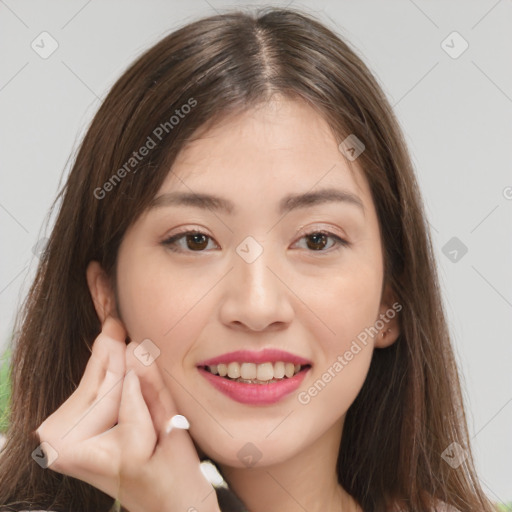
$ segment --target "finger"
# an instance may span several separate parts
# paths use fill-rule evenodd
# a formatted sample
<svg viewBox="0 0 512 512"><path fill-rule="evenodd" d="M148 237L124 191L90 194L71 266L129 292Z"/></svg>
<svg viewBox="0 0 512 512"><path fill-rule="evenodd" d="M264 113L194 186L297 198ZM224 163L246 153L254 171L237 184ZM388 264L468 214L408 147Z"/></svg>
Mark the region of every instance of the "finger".
<svg viewBox="0 0 512 512"><path fill-rule="evenodd" d="M182 461L182 470L195 471L200 465L199 457L187 429L173 428L171 432L166 432L170 419L180 414L169 389L162 378L162 374L155 360L150 365L144 365L134 354L138 344L132 341L128 346L126 352L126 362L127 368L133 368L140 380L142 393L152 417L154 428L158 436L158 440L154 456L158 459L158 463L167 464L173 460Z"/></svg>
<svg viewBox="0 0 512 512"><path fill-rule="evenodd" d="M134 354L138 344L131 342L127 348L126 355L126 362L127 368L132 368L138 376L143 397L153 420L154 429L158 436L152 457L150 461L155 474L164 475L167 481L171 482L187 496L201 495L201 500L213 490L212 486L201 470L200 460L194 444L187 429L173 428L171 432L166 433L166 428L170 419L179 414L176 404L169 389L162 378L162 374L156 360L145 366ZM214 491L212 496L216 497Z"/></svg>
<svg viewBox="0 0 512 512"><path fill-rule="evenodd" d="M80 383L85 400L92 401L87 411L83 413L77 423L71 438L82 439L94 436L113 426L118 418L125 373L126 330L119 320L109 316L103 324L101 333L93 344L93 351L91 359L95 357L97 351L98 359L91 361L91 381L88 380L87 367L83 378ZM98 388L98 376L101 380Z"/></svg>
<svg viewBox="0 0 512 512"><path fill-rule="evenodd" d="M118 425L114 429L121 431L123 436L122 442L126 443L126 454L130 457L137 452L138 456L133 459L138 459L140 457L149 459L154 449L157 439L156 433L153 426L152 418L142 394L139 378L133 370L129 370L125 376L119 413Z"/></svg>
<svg viewBox="0 0 512 512"><path fill-rule="evenodd" d="M45 437L58 435L60 440L68 442L93 436L112 426L117 420L125 368L125 330L121 323L110 316L105 322L101 332L94 342L91 355L79 385L73 394L49 417L40 425L36 432L41 436Z"/></svg>
<svg viewBox="0 0 512 512"><path fill-rule="evenodd" d="M113 497L117 497L121 486L127 484L120 481L120 478L136 477L142 465L148 461L153 453L157 438L154 430L149 411L143 399L138 379L135 373L131 369L123 378L122 393L116 426L91 438L74 443L72 454L66 461L65 467L61 467L55 463L53 469L89 483Z"/></svg>
<svg viewBox="0 0 512 512"><path fill-rule="evenodd" d="M166 428L168 420L174 415L178 413L169 391L163 380L161 373L155 360L148 365L143 364L139 358L135 356L135 351L140 344L132 341L128 346L126 352L126 367L133 369L139 378L143 396L146 402L152 418L154 427L159 439L166 435Z"/></svg>
<svg viewBox="0 0 512 512"><path fill-rule="evenodd" d="M91 355L85 369L83 377L77 389L78 394L83 394L85 399L93 402L96 397L97 393L94 391L99 389L104 379L107 369L119 375L124 375L125 371L125 360L124 355L126 334L126 330L120 321L108 315L103 325L101 332L93 343Z"/></svg>
<svg viewBox="0 0 512 512"><path fill-rule="evenodd" d="M127 336L126 330L121 320L110 315L109 314L103 324L102 329L103 334L113 339L120 339L124 342Z"/></svg>

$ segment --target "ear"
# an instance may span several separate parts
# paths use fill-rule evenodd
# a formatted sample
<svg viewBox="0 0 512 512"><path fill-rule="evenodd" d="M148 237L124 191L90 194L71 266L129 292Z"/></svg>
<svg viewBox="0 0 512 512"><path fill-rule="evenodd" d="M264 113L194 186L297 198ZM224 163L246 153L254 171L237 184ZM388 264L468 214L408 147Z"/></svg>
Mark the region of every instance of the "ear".
<svg viewBox="0 0 512 512"><path fill-rule="evenodd" d="M397 301L392 291L391 287L388 282L384 287L381 300L381 304L379 310L379 316L376 321L375 325L379 330L375 339L375 348L385 348L393 344L397 339L400 333L400 328L399 313L402 309L402 305Z"/></svg>
<svg viewBox="0 0 512 512"><path fill-rule="evenodd" d="M114 292L111 286L110 280L101 266L98 261L91 261L87 267L86 274L88 286L95 308L97 314L102 324L104 323L108 315L117 317Z"/></svg>

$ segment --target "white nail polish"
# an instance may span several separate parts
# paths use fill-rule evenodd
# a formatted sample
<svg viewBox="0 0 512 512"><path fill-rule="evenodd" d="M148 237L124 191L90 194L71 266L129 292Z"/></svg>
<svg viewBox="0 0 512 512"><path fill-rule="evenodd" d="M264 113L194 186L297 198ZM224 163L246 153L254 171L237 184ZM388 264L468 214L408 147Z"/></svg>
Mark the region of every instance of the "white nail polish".
<svg viewBox="0 0 512 512"><path fill-rule="evenodd" d="M166 428L166 434L168 434L174 428L189 430L190 425L187 419L182 415L174 415L169 421Z"/></svg>

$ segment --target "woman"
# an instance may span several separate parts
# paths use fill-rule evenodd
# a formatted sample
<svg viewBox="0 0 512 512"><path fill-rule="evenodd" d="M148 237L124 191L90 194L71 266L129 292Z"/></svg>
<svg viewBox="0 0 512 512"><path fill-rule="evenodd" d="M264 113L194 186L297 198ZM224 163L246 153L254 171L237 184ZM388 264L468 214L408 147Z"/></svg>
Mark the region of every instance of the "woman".
<svg viewBox="0 0 512 512"><path fill-rule="evenodd" d="M115 84L89 128L62 194L60 211L22 316L13 359L13 397L11 422L0 464L0 503L10 511L43 506L52 510L110 510L116 497L126 510L226 510L229 506L200 473L199 460L212 460L246 511L337 510L356 512L457 510L490 512L493 508L481 489L473 466L458 377L442 305L426 220L412 167L398 123L374 77L347 44L311 16L290 10L268 9L253 16L237 12L198 20L169 35L139 58Z"/></svg>

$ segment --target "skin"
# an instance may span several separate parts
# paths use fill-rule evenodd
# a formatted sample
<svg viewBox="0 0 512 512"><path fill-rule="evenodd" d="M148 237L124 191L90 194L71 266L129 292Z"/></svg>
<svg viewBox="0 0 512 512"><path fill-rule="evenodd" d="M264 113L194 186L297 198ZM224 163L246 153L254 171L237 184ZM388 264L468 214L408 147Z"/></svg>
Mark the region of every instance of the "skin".
<svg viewBox="0 0 512 512"><path fill-rule="evenodd" d="M190 431L172 432L167 438L192 440L199 454L208 456L220 465L230 486L252 512L361 511L351 496L338 484L335 469L345 415L365 381L373 350L391 345L400 333L396 317L386 323L383 333L370 339L347 365L307 405L299 402L298 393L307 391L367 327L372 326L396 301L383 281L383 254L378 221L370 190L356 160L351 171L330 128L319 114L304 103L275 97L271 103L228 118L190 142L182 152L156 196L175 191L216 194L232 201L237 211L230 213L179 205L158 206L146 212L128 229L118 252L116 291L97 262L91 262L87 270L88 285L101 321L116 317L130 337L125 364L136 372L157 434L169 412L184 414L190 423ZM281 348L310 360L313 366L298 390L273 405L255 406L235 402L213 388L195 368L203 360L238 349L260 350L267 347ZM277 213L278 202L287 194L309 192L331 187L351 192L361 200L364 210L347 202L330 202L298 209L283 216ZM133 357L134 346L148 338L161 351L151 366L141 369ZM238 255L236 248L249 235L264 249L261 255L250 264ZM168 396L159 407L152 403L144 371L155 382L160 379ZM261 452L261 458L254 467L247 467L236 453L249 442ZM199 229L207 238L183 237L174 244L176 252L163 242L171 236L189 229ZM345 248L329 237L315 240L304 235L326 230L350 243ZM183 461L174 454L169 463ZM194 459L188 450L184 456Z"/></svg>

